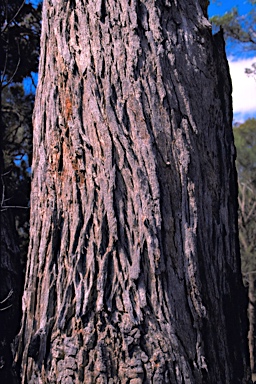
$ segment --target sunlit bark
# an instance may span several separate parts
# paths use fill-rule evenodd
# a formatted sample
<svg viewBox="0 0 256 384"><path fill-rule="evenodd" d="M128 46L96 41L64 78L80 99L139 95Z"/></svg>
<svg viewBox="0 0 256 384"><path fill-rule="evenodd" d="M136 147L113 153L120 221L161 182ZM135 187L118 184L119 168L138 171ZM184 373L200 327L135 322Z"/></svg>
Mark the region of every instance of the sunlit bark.
<svg viewBox="0 0 256 384"><path fill-rule="evenodd" d="M246 309L240 271L237 226L236 184L232 128L231 85L221 32L213 38L209 23L199 2L113 0L63 1L44 1L39 83L34 114L34 144L31 207L31 236L23 304L23 317L16 359L22 358L22 383L173 383L248 383L245 317Z"/></svg>

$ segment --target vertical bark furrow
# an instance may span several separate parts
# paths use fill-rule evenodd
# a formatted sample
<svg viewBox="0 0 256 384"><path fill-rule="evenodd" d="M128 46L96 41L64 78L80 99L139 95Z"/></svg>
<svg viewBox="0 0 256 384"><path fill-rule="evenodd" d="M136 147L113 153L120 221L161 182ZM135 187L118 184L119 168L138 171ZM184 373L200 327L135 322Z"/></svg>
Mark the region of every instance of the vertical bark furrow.
<svg viewBox="0 0 256 384"><path fill-rule="evenodd" d="M229 88L218 79L221 70L223 83L229 83L224 58L216 60L214 54L223 55L222 51L215 48L208 22L198 0L193 3L163 1L107 0L67 1L45 0L43 8L42 44L39 81L34 116L34 138L31 236L23 308L22 328L19 337L24 383L148 383L245 383L245 364L238 356L242 349L240 339L242 331L237 325L233 347L227 321L233 321L225 308L236 307L231 302L231 290L239 285L237 236L235 223L236 215L233 201L234 165L231 134ZM235 375L229 367L239 362L240 366ZM234 316L238 325L242 317L238 310Z"/></svg>

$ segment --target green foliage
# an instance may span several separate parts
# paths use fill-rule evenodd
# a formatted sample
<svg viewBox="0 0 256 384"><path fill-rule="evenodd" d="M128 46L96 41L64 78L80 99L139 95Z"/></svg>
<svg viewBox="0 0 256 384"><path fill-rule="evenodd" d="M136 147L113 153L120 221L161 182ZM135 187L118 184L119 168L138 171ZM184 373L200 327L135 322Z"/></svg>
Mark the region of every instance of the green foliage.
<svg viewBox="0 0 256 384"><path fill-rule="evenodd" d="M239 181L245 183L251 183L256 186L256 118L251 118L253 119L249 119L238 127L234 128L234 134L237 151L237 166Z"/></svg>
<svg viewBox="0 0 256 384"><path fill-rule="evenodd" d="M218 28L222 27L225 33L225 37L239 43L243 43L246 47L246 49L252 50L256 50L256 30L255 26L256 20L256 11L254 7L256 4L256 0L250 0L251 5L253 6L251 11L246 15L239 15L237 7L233 8L222 16L217 15L212 17L210 21L212 22L213 26Z"/></svg>
<svg viewBox="0 0 256 384"><path fill-rule="evenodd" d="M245 71L246 74L256 76L256 63L253 63L251 67L252 68L246 68Z"/></svg>
<svg viewBox="0 0 256 384"><path fill-rule="evenodd" d="M242 269L246 283L249 274L253 273L254 274L256 270L256 119L249 119L243 124L234 128L234 134L237 151L237 161L236 161L238 173L239 197L239 232L241 252Z"/></svg>

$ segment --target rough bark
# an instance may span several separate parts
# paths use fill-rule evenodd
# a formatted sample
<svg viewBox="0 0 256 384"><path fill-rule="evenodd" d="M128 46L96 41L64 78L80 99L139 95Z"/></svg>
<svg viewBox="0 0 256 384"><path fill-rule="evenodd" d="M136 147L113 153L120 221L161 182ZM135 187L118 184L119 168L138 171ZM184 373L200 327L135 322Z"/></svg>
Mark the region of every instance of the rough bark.
<svg viewBox="0 0 256 384"><path fill-rule="evenodd" d="M22 383L193 383L248 383L248 353L246 345L246 304L240 271L237 226L237 194L232 127L231 85L222 34L213 37L206 15L205 1L106 0L68 1L46 0L44 4L39 79L34 115L33 176L31 202L31 235L23 303L23 318L18 340L16 360L22 359Z"/></svg>

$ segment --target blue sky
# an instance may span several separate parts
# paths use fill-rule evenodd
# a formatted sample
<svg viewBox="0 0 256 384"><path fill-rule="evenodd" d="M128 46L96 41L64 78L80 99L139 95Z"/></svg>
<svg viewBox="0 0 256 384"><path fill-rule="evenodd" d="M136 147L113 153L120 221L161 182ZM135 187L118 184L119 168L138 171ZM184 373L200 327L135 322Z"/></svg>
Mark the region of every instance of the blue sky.
<svg viewBox="0 0 256 384"><path fill-rule="evenodd" d="M224 1L218 0L211 0L210 3L208 10L209 14L210 17L217 14L223 14L228 11L234 7L238 7L239 11L240 14L244 14L248 13L251 9L252 7L249 1L243 0L233 0L235 1L229 0L222 0Z"/></svg>
<svg viewBox="0 0 256 384"><path fill-rule="evenodd" d="M248 118L252 117L256 117L256 78L245 74L245 68L250 68L252 63L256 63L256 51L245 51L241 45L239 49L235 49L234 45L227 44L227 51L233 87L233 99L234 121L237 122L242 122ZM237 5L240 15L246 15L252 8L252 6L248 0L222 0L224 1L216 0L211 0L208 11L209 13L209 17L216 15L222 15Z"/></svg>

